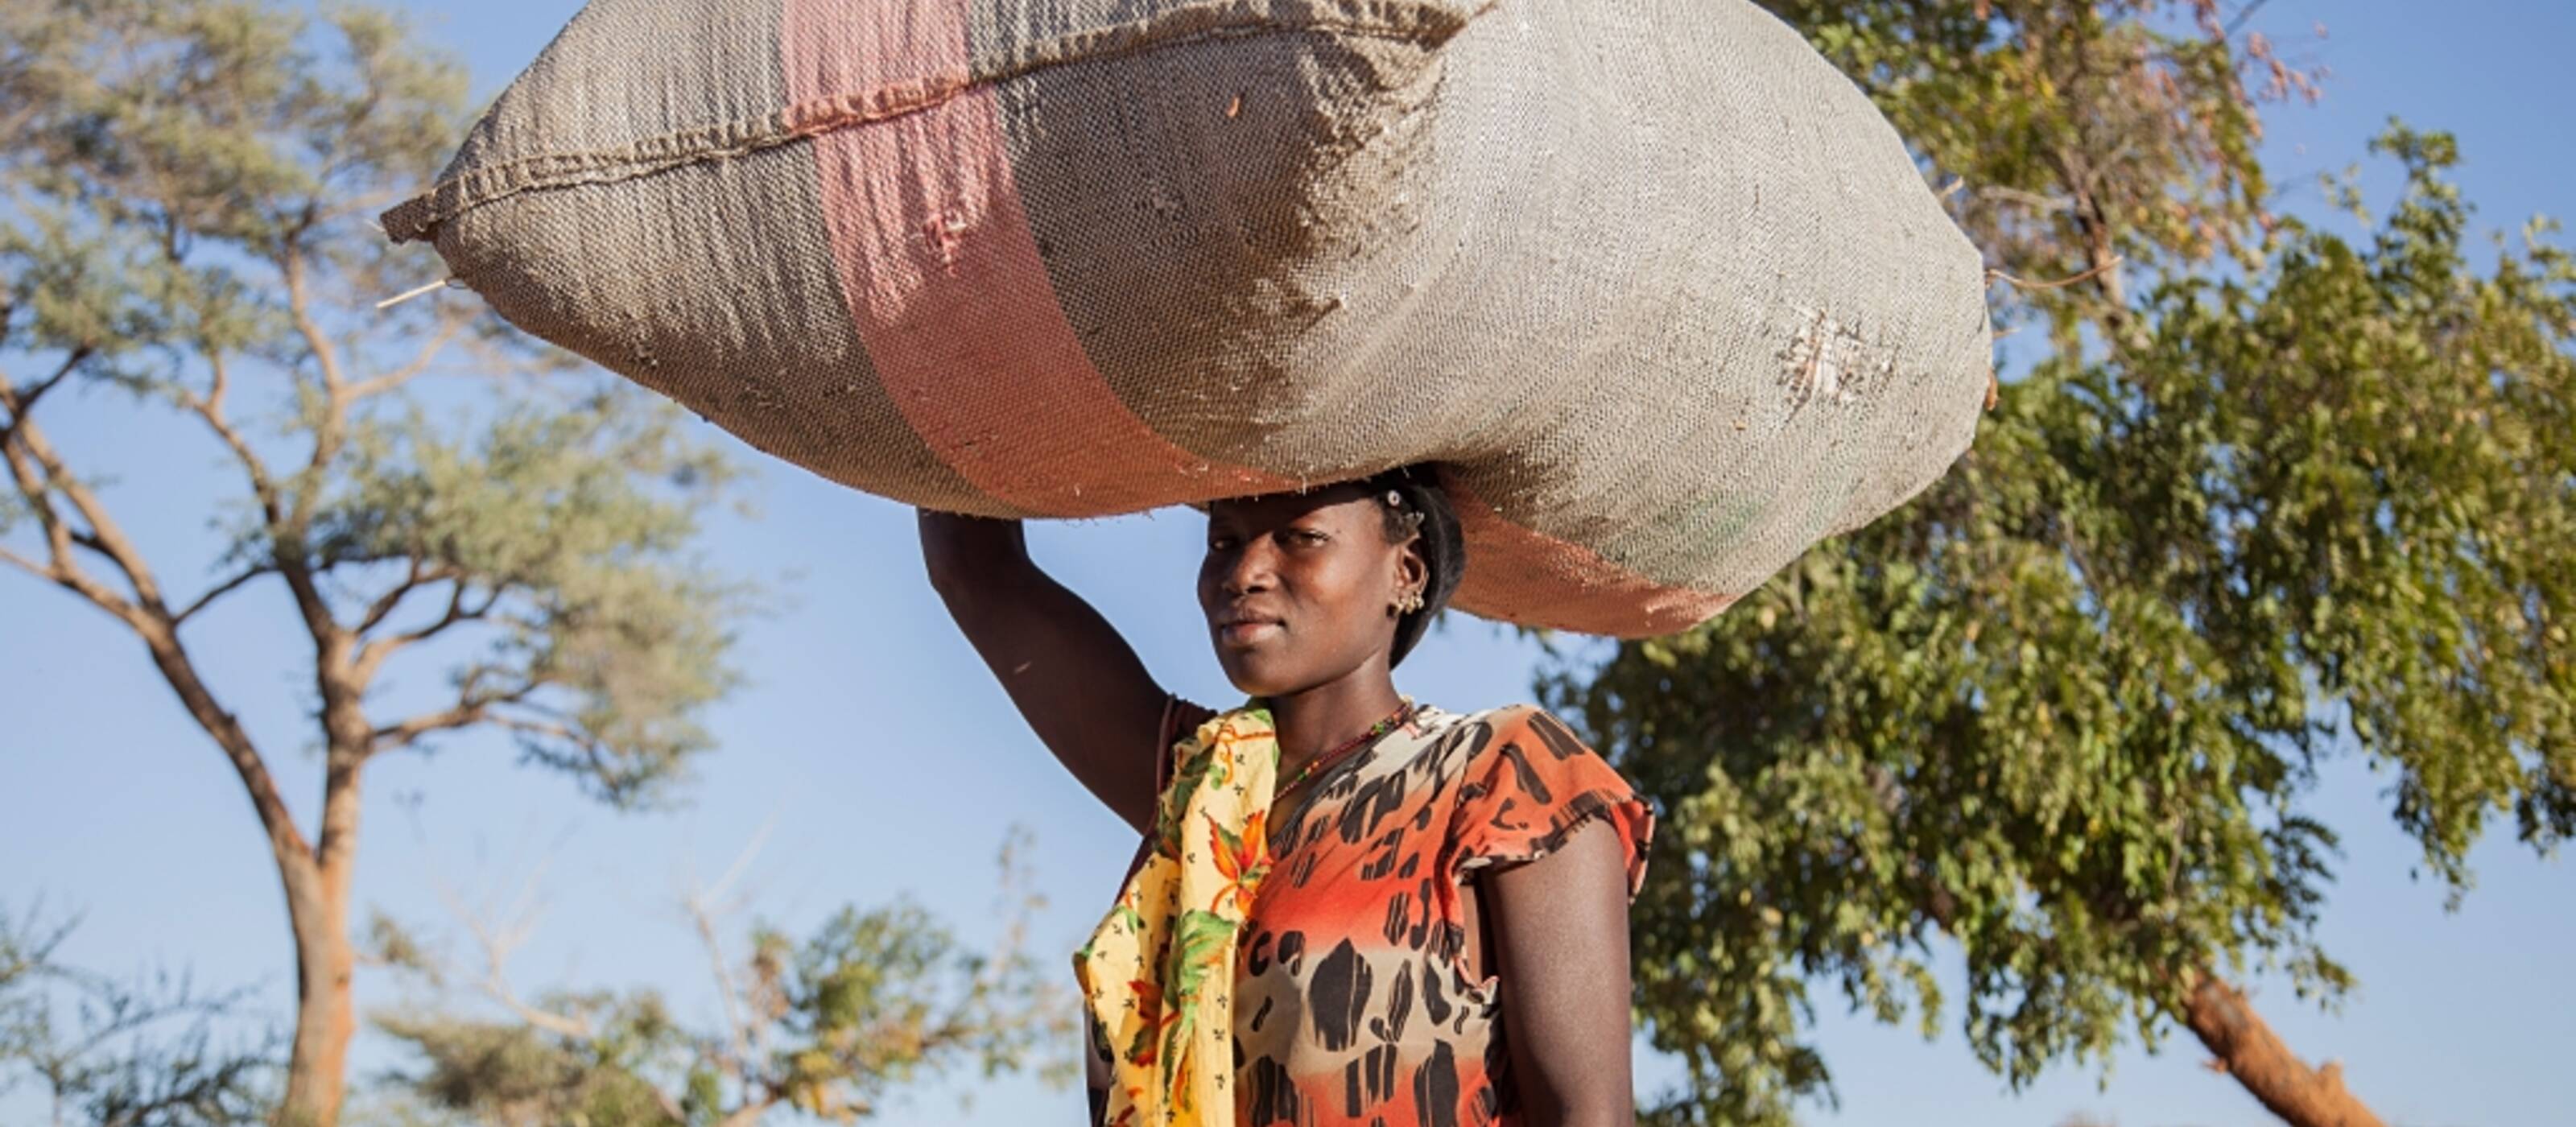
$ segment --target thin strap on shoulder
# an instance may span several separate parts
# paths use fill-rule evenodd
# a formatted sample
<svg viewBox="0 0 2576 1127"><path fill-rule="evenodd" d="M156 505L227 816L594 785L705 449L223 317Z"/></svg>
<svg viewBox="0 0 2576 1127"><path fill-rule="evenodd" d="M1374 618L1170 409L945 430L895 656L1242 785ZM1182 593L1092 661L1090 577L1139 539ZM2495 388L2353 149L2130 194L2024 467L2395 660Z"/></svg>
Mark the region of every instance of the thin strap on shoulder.
<svg viewBox="0 0 2576 1127"><path fill-rule="evenodd" d="M1182 742L1184 735L1194 733L1207 722L1221 714L1166 691L1163 716L1157 730L1157 743L1154 751L1156 795L1161 794L1176 766L1176 745Z"/></svg>
<svg viewBox="0 0 2576 1127"><path fill-rule="evenodd" d="M1172 725L1180 704L1178 696L1167 691L1161 719L1158 724L1156 744L1153 755L1155 792L1159 797L1167 785L1171 768L1172 747L1178 738Z"/></svg>

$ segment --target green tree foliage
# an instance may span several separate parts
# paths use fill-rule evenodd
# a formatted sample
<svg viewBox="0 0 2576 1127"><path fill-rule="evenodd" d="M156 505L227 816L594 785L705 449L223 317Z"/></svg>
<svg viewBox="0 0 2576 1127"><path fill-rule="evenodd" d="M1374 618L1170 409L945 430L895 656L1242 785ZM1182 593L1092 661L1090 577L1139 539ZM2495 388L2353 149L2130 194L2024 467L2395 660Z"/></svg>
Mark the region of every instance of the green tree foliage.
<svg viewBox="0 0 2576 1127"><path fill-rule="evenodd" d="M2311 804L2320 763L2354 756L2392 774L2392 815L2454 892L2468 888L2467 848L2498 818L2544 850L2576 828L2576 448L2576 266L2537 228L2489 253L2466 245L2467 206L2442 174L2457 158L2448 137L2393 128L2376 148L2406 171L2404 195L2353 239L2262 212L2246 69L2279 76L2271 57L2233 55L2215 4L1775 4L1868 86L1939 169L1966 172L1957 206L2001 263L2038 279L2087 272L2078 285L2005 293L2000 322L2048 324L2052 346L2002 394L1961 466L1897 514L1819 547L1712 624L1556 670L1543 689L1662 804L1666 818L1636 921L1638 1005L1657 1045L1688 1062L1693 1084L1659 1110L1665 1123L1788 1123L1798 1100L1830 1098L1831 1072L1806 1036L1819 985L1888 1023L1917 1019L1928 1036L1956 1011L1977 1059L2018 1086L2057 1060L2100 1063L2129 1035L2152 1047L2181 1023L2266 1105L2292 1122L2375 1122L2335 1075L2291 1058L2225 980L2259 968L2331 1001L2350 978L2314 940L2337 840ZM1953 942L1966 958L1965 997L1942 999L1930 966Z"/></svg>
<svg viewBox="0 0 2576 1127"><path fill-rule="evenodd" d="M1865 90L1930 167L1952 184L1955 215L1996 267L2022 277L2051 280L2103 268L2114 260L2152 271L2192 268L2216 255L2248 255L2263 224L2267 181L2252 151L2261 134L2258 101L2316 92L2311 78L2283 62L2269 40L2258 34L2239 39L2214 0L1767 0L1766 7L1803 32ZM2067 329L2087 318L2117 317L2126 300L2120 274L2104 273L2101 285L2064 292L2046 306Z"/></svg>
<svg viewBox="0 0 2576 1127"><path fill-rule="evenodd" d="M767 926L752 929L748 957L736 963L725 954L710 895L688 904L712 960L725 1023L699 1030L676 1019L657 991L558 991L526 1003L510 988L501 968L516 929L475 922L485 957L476 988L503 1016L481 1016L452 1003L386 1010L374 1022L410 1047L421 1063L395 1080L428 1106L504 1127L711 1127L754 1123L781 1107L841 1123L872 1118L900 1089L940 1074L970 1067L987 1078L1036 1064L1052 1083L1070 1080L1074 1001L1023 948L1027 923L1044 901L1027 889L1026 840L1015 836L1002 854L1002 933L991 950L974 950L923 908L906 900L867 910L847 906L802 941ZM391 921L378 919L372 944L381 957L446 988L466 978Z"/></svg>
<svg viewBox="0 0 2576 1127"><path fill-rule="evenodd" d="M429 179L464 122L465 75L381 11L220 0L32 0L0 6L0 462L0 565L84 600L132 637L238 777L280 876L296 946L300 1008L285 1095L289 1121L325 1125L337 1115L351 1016L348 917L363 771L374 758L470 728L511 733L530 761L567 772L596 795L622 806L652 801L709 745L693 717L732 685L726 644L745 592L701 564L693 550L701 516L729 492L735 477L665 403L528 345L471 302L425 299L376 310L373 300L440 276L426 252L389 247L368 217ZM215 516L228 545L209 574L195 558L155 559L145 545L187 544L186 530L131 529L117 518L120 497L177 484L140 477L109 486L105 452L58 445L46 420L69 411L156 413L195 429L233 498ZM268 769L273 753L205 679L210 607L282 608L311 654L305 704L327 777L301 820ZM449 692L426 704L381 692L394 670L421 686L443 667ZM283 600L236 600L264 586Z"/></svg>

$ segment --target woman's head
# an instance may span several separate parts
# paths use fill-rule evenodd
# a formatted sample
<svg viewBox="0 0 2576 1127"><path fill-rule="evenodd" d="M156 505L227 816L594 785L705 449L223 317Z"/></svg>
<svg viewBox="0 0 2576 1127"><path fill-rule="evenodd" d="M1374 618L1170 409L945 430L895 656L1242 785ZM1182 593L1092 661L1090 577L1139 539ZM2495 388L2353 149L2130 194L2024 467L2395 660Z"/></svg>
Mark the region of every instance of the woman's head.
<svg viewBox="0 0 2576 1127"><path fill-rule="evenodd" d="M1197 587L1221 664L1236 687L1254 696L1277 696L1329 683L1377 661L1389 669L1409 651L1456 587L1465 562L1457 521L1442 491L1427 471L1397 470L1372 479L1305 492L1217 502L1208 506L1208 545Z"/></svg>

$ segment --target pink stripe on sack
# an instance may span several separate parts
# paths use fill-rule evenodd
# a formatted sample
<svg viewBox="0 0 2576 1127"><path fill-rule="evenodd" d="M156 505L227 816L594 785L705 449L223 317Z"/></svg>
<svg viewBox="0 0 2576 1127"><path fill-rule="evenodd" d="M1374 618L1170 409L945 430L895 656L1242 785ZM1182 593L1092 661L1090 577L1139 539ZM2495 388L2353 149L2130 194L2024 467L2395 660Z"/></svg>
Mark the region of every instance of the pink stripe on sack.
<svg viewBox="0 0 2576 1127"><path fill-rule="evenodd" d="M1717 615L1740 598L1657 584L1581 546L1540 533L1510 521L1476 495L1456 473L1443 472L1441 478L1471 552L1453 604L1472 613L1533 626L1633 638L1675 633Z"/></svg>
<svg viewBox="0 0 2576 1127"><path fill-rule="evenodd" d="M824 216L850 310L883 387L930 450L976 489L1034 516L1090 516L1294 488L1296 483L1246 468L1216 464L1172 445L1138 419L1101 378L1063 314L1016 188L992 89L968 86L967 0L786 0L781 45L794 120L835 117L838 106L860 109L859 123L815 132ZM923 102L926 107L869 121L863 107Z"/></svg>

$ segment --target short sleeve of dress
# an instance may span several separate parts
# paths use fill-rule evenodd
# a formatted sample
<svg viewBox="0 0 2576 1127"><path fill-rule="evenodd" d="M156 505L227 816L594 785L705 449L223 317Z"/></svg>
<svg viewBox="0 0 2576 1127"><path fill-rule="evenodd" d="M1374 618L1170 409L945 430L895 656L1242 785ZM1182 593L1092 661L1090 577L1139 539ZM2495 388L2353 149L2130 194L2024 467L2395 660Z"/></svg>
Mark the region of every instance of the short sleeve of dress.
<svg viewBox="0 0 2576 1127"><path fill-rule="evenodd" d="M1460 881L1476 870L1531 861L1557 850L1590 820L1599 819L1621 838L1630 900L1642 886L1655 813L1630 783L1554 716L1532 706L1515 706L1477 717L1492 730L1463 766L1458 799L1450 827L1450 875Z"/></svg>

